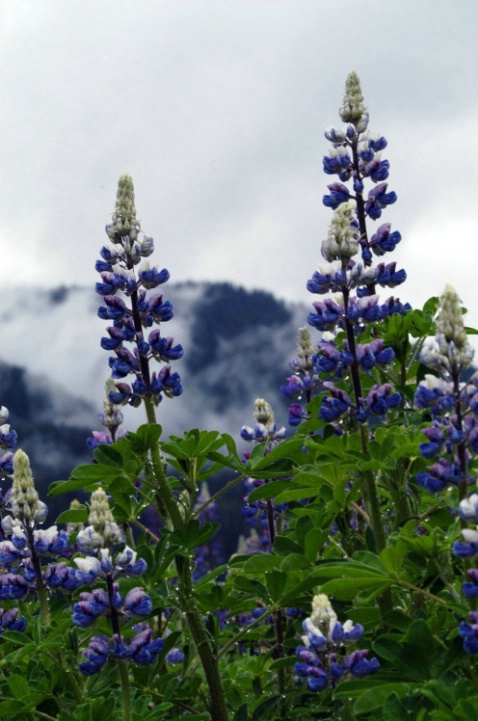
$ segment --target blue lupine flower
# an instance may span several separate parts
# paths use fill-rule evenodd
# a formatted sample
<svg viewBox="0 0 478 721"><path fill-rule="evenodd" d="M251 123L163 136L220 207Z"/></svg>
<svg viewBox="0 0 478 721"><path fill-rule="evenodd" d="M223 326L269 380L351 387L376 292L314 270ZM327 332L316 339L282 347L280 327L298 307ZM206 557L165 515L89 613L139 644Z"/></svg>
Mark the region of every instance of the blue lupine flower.
<svg viewBox="0 0 478 721"><path fill-rule="evenodd" d="M115 657L120 658L130 658L135 662L142 665L148 665L152 663L156 660L158 654L163 650L164 645L160 637L152 641L152 631L148 628L136 634L128 644L121 639L115 636L113 642L113 652Z"/></svg>
<svg viewBox="0 0 478 721"><path fill-rule="evenodd" d="M391 233L391 223L385 223L380 226L370 239L370 245L373 251L377 255L383 255L384 253L393 251L398 243L401 241L401 234L397 231Z"/></svg>
<svg viewBox="0 0 478 721"><path fill-rule="evenodd" d="M349 671L353 676L362 677L374 673L379 670L380 665L377 659L373 658L369 660L366 657L369 651L365 650L358 650L343 658L342 663L344 669Z"/></svg>
<svg viewBox="0 0 478 721"><path fill-rule="evenodd" d="M171 665L175 665L180 664L184 662L185 656L177 647L174 647L166 654L165 659L166 662Z"/></svg>
<svg viewBox="0 0 478 721"><path fill-rule="evenodd" d="M463 648L466 653L471 654L478 653L478 612L472 610L469 615L471 623L464 622L464 621L459 624L458 633L463 639Z"/></svg>
<svg viewBox="0 0 478 721"><path fill-rule="evenodd" d="M22 632L26 629L27 622L25 618L18 615L20 609L14 608L7 610L0 608L0 636L5 630L10 631L15 631Z"/></svg>
<svg viewBox="0 0 478 721"><path fill-rule="evenodd" d="M82 654L87 660L79 664L80 672L86 675L92 675L100 670L104 665L108 659L109 649L109 641L107 637L103 635L99 635L91 638L88 648L83 650Z"/></svg>
<svg viewBox="0 0 478 721"><path fill-rule="evenodd" d="M26 579L21 575L10 573L5 574L0 574L0 600L13 600L21 598L27 594L29 590L29 585Z"/></svg>
<svg viewBox="0 0 478 721"><path fill-rule="evenodd" d="M336 387L332 382L326 381L323 385L331 394L331 396L323 396L322 403L319 413L319 417L326 422L330 423L336 420L342 415L348 411L351 405L351 400L348 394L344 391Z"/></svg>
<svg viewBox="0 0 478 721"><path fill-rule="evenodd" d="M143 588L137 587L130 590L127 594L124 601L124 609L128 612L135 616L150 616L153 608L151 600L146 594Z"/></svg>
<svg viewBox="0 0 478 721"><path fill-rule="evenodd" d="M330 191L330 195L323 195L323 204L335 210L341 203L348 201L350 196L349 191L347 187L341 183L334 183L327 186Z"/></svg>
<svg viewBox="0 0 478 721"><path fill-rule="evenodd" d="M85 627L92 625L98 617L106 613L109 608L109 600L106 591L102 589L95 589L92 593L83 591L80 595L80 601L73 605L73 623L78 626ZM117 591L116 599L116 603L115 607L118 608L121 604L121 597Z"/></svg>
<svg viewBox="0 0 478 721"><path fill-rule="evenodd" d="M48 586L53 589L63 588L66 591L73 591L80 587L84 582L82 577L75 568L68 566L66 562L61 562L59 563L49 564L45 572L45 581Z"/></svg>
<svg viewBox="0 0 478 721"><path fill-rule="evenodd" d="M461 533L465 542L457 541L453 544L452 551L455 556L462 558L470 558L478 555L478 530L466 529L462 529Z"/></svg>

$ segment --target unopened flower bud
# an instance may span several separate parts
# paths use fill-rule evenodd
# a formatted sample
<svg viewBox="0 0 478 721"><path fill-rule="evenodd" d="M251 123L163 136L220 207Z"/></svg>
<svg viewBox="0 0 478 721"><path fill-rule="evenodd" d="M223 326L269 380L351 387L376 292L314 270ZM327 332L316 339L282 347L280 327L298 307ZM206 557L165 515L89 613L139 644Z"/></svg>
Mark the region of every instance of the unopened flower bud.
<svg viewBox="0 0 478 721"><path fill-rule="evenodd" d="M101 488L98 489L92 493L89 518L89 522L93 531L103 539L103 546L108 547L112 547L121 541L122 536L120 528L115 521L111 511L105 491Z"/></svg>
<svg viewBox="0 0 478 721"><path fill-rule="evenodd" d="M364 99L361 90L359 77L355 71L350 71L346 79L345 93L344 97L343 104L339 111L340 116L343 122L352 123L356 126L362 121L361 126L365 123L365 127L359 129L361 133L366 129L366 121L368 121L368 116L365 120L366 109L364 103Z"/></svg>
<svg viewBox="0 0 478 721"><path fill-rule="evenodd" d="M274 423L274 415L271 407L269 403L263 399L259 398L255 400L255 409L254 416L258 422L267 426Z"/></svg>
<svg viewBox="0 0 478 721"><path fill-rule="evenodd" d="M41 503L37 492L34 486L34 482L28 457L20 448L14 455L13 465L14 471L12 488L10 498L11 511L13 516L25 525L34 525L37 519L45 520L47 510L45 504Z"/></svg>
<svg viewBox="0 0 478 721"><path fill-rule="evenodd" d="M357 254L359 250L359 245L358 240L359 234L357 229L354 224L354 219L353 215L355 207L354 202L350 201L340 205L335 212L332 220L327 238L323 241L322 248L322 256L329 262L336 260L340 260L343 266L347 265L350 258Z"/></svg>

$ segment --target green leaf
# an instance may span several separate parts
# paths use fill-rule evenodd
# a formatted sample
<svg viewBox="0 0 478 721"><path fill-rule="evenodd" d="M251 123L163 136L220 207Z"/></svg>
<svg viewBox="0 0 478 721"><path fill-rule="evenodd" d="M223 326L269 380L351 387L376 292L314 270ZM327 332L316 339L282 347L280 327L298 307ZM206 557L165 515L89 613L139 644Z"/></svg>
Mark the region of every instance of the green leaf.
<svg viewBox="0 0 478 721"><path fill-rule="evenodd" d="M72 509L62 512L57 518L55 523L86 523L88 520L89 511L87 507L82 505L76 509Z"/></svg>
<svg viewBox="0 0 478 721"><path fill-rule="evenodd" d="M273 555L261 553L257 553L250 556L250 557L244 566L244 573L254 573L267 571L279 568L282 558Z"/></svg>
<svg viewBox="0 0 478 721"><path fill-rule="evenodd" d="M290 488L291 484L290 480L282 480L280 481L271 481L253 490L248 497L248 502L253 502L257 500L268 500L275 497L282 491Z"/></svg>
<svg viewBox="0 0 478 721"><path fill-rule="evenodd" d="M108 465L117 468L123 468L123 457L112 445L101 444L94 450L93 455L96 461L100 464Z"/></svg>
<svg viewBox="0 0 478 721"><path fill-rule="evenodd" d="M315 528L308 532L305 538L304 549L304 553L308 560L314 562L317 558L319 552L327 540L328 536L328 531Z"/></svg>
<svg viewBox="0 0 478 721"><path fill-rule="evenodd" d="M276 496L275 500L277 504L287 503L293 501L299 501L301 500L315 497L319 495L320 489L308 487L302 488L290 488L290 481L289 484L289 489L284 491L280 493Z"/></svg>
<svg viewBox="0 0 478 721"><path fill-rule="evenodd" d="M136 431L134 435L136 437L135 440L138 444L137 448L140 452L144 452L150 450L156 446L162 433L162 427L158 424L147 423L140 426Z"/></svg>
<svg viewBox="0 0 478 721"><path fill-rule="evenodd" d="M366 691L355 701L353 709L356 714L368 713L378 708L382 707L391 694L396 694L397 698L401 698L409 693L409 686L404 683L391 683L378 686L376 685Z"/></svg>
<svg viewBox="0 0 478 721"><path fill-rule="evenodd" d="M287 578L287 573L274 569L270 571L265 572L265 583L271 599L273 603L277 602L283 594L285 589Z"/></svg>
<svg viewBox="0 0 478 721"><path fill-rule="evenodd" d="M302 554L302 548L293 540L287 536L279 535L275 537L273 549L275 553L283 556L289 553L293 553Z"/></svg>
<svg viewBox="0 0 478 721"><path fill-rule="evenodd" d="M23 701L24 697L28 696L30 692L30 689L27 681L24 677L17 674L13 674L8 676L6 680L11 692L15 698Z"/></svg>
<svg viewBox="0 0 478 721"><path fill-rule="evenodd" d="M283 558L281 565L281 569L285 571L290 570L296 570L304 568L310 568L311 564L309 560L303 555L294 553L292 553Z"/></svg>
<svg viewBox="0 0 478 721"><path fill-rule="evenodd" d="M264 700L259 703L255 708L252 715L252 721L258 721L271 713L271 712L278 704L283 697L279 694L268 697Z"/></svg>
<svg viewBox="0 0 478 721"><path fill-rule="evenodd" d="M360 592L366 589L376 588L380 593L392 584L385 582L383 576L375 575L370 575L369 577L351 578L343 578L326 582L321 588L322 592L328 595L332 595L338 600L351 600Z"/></svg>

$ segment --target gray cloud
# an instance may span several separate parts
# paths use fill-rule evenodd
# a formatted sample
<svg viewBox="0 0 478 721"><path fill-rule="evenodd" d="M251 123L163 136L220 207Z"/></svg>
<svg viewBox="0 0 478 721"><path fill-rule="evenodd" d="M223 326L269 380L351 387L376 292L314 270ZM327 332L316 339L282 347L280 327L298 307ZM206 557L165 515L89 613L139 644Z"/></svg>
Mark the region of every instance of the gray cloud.
<svg viewBox="0 0 478 721"><path fill-rule="evenodd" d="M411 277L400 296L418 304L449 281L457 286L478 325L478 311L473 309L478 222L474 210L478 185L478 153L475 141L478 7L473 0L433 0L390 2L341 0L328 4L313 0L112 2L92 0L48 0L44 2L5 0L0 11L3 34L0 50L2 113L0 122L2 209L0 226L1 284L94 283L94 261L104 238L103 227L113 209L117 177L126 170L135 180L138 212L146 231L156 237L159 261L170 269L173 279L222 279L271 290L287 298L310 303L304 285L317 263L331 213L320 203L328 178L322 174L322 155L328 150L322 128L337 123L345 76L352 67L359 72L371 115L371 127L389 138L386 155L391 161L390 185L400 198L385 216L401 231L404 239L397 255Z"/></svg>

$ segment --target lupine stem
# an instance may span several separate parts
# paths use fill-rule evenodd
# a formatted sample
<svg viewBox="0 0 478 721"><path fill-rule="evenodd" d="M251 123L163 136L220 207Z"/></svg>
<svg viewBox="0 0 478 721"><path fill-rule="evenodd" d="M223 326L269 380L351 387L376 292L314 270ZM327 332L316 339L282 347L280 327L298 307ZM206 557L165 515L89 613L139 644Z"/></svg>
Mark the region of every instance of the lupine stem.
<svg viewBox="0 0 478 721"><path fill-rule="evenodd" d="M118 659L117 661L120 675L122 690L123 712L123 721L131 721L131 694L129 674L127 665L124 660Z"/></svg>
<svg viewBox="0 0 478 721"><path fill-rule="evenodd" d="M178 555L175 560L184 603L184 611L189 628L200 658L208 686L210 699L210 711L212 721L228 721L228 714L218 667L218 656L213 650L205 631L203 623L195 605L193 595L191 571L188 559Z"/></svg>
<svg viewBox="0 0 478 721"><path fill-rule="evenodd" d="M181 529L183 522L178 507L175 502L170 489L168 485L159 448L156 444L151 451L151 458L155 477L160 495L160 501L168 515L172 523L175 530ZM148 423L153 424L157 423L154 405L151 396L146 396L144 400Z"/></svg>
<svg viewBox="0 0 478 721"><path fill-rule="evenodd" d="M386 538L381 515L377 491L374 478L372 472L366 471L364 475L366 502L377 549L378 553L386 547ZM351 322L347 317L348 304L349 298L349 290L343 289L345 325L349 350L354 359L351 365L351 373L356 405L357 409L362 403L362 391L354 332ZM362 450L365 455L369 457L368 444L368 429L362 424L360 424Z"/></svg>
<svg viewBox="0 0 478 721"><path fill-rule="evenodd" d="M48 603L47 592L42 572L40 560L34 544L33 528L29 527L26 530L28 539L28 543L30 550L32 562L35 573L37 590L41 613L46 627L51 625L51 617Z"/></svg>

